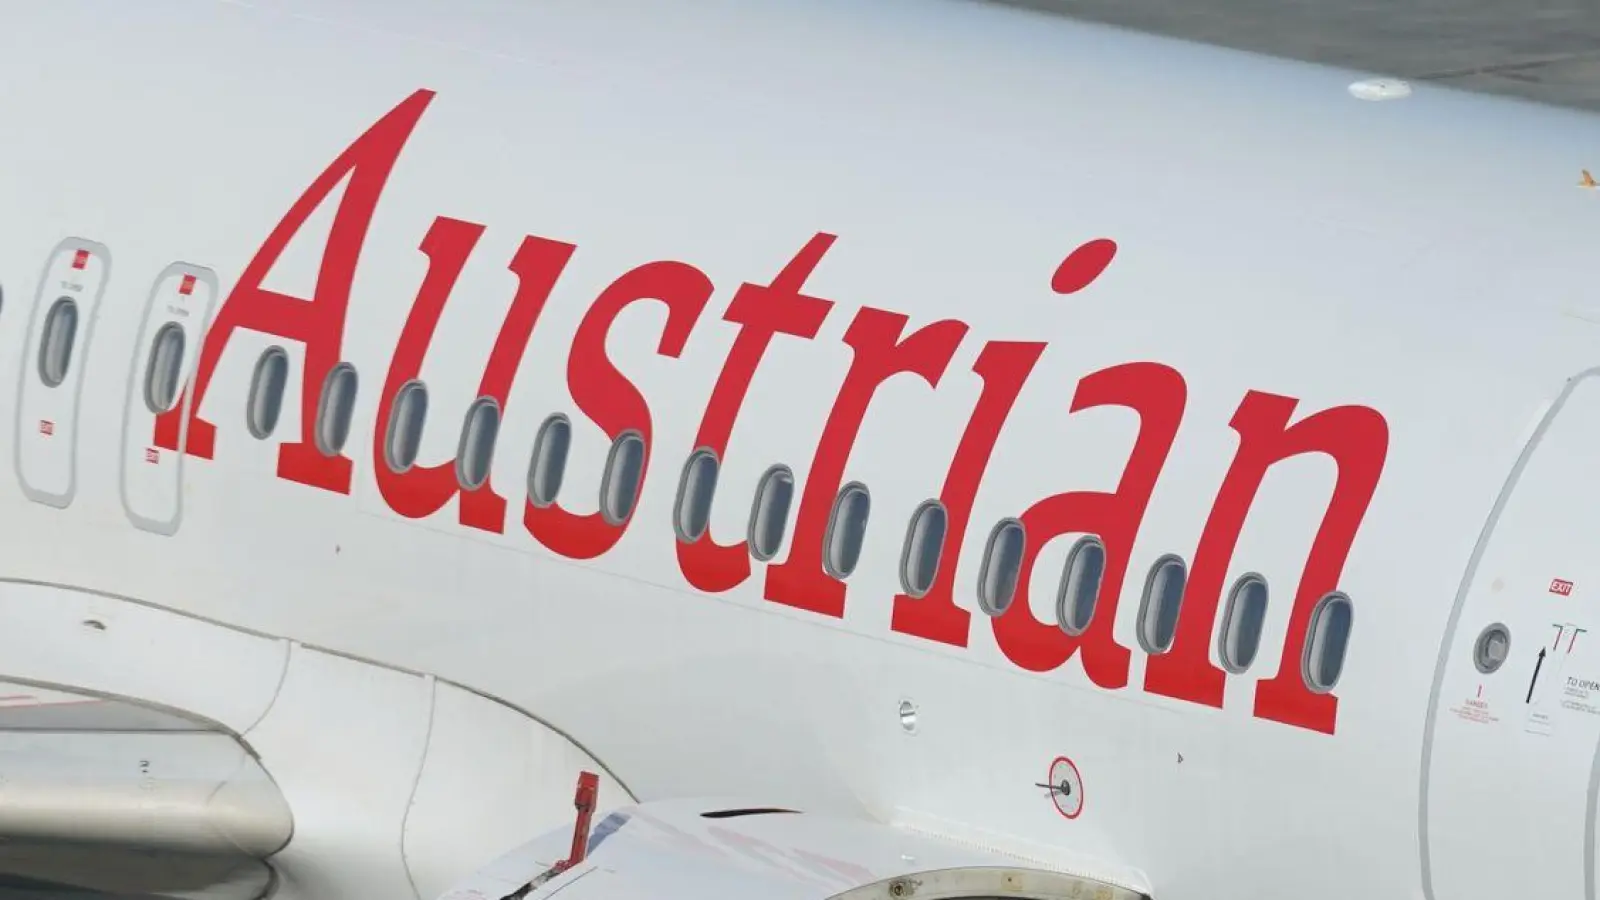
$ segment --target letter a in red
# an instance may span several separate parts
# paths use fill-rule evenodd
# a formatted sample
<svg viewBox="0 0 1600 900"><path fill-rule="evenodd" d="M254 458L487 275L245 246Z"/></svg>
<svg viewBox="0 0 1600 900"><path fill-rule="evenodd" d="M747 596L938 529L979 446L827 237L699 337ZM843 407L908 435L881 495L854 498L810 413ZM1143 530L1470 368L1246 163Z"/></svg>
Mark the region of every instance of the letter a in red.
<svg viewBox="0 0 1600 900"><path fill-rule="evenodd" d="M362 134L316 178L280 221L251 260L206 335L193 384L193 402L177 404L156 420L154 444L178 451L183 434L182 409L190 409L184 451L210 460L215 452L216 426L200 416L205 394L228 340L240 329L262 332L304 345L305 363L302 375L301 439L279 448L278 476L339 493L349 493L353 466L349 457L324 455L314 444L313 433L319 397L326 376L340 359L345 318L355 271L375 208L402 149L435 93L419 89ZM294 236L340 183L348 180L323 251L315 291L309 300L267 290L261 285Z"/></svg>

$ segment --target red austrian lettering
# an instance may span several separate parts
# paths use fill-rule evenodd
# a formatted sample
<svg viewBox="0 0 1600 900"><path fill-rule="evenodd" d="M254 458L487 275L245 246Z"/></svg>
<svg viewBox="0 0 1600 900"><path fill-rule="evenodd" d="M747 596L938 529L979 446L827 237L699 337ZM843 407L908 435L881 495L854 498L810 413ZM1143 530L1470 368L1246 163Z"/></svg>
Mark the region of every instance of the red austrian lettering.
<svg viewBox="0 0 1600 900"><path fill-rule="evenodd" d="M773 339L779 333L812 340L833 306L831 301L805 295L800 290L836 237L818 232L767 287L746 283L739 288L723 318L741 327L707 403L695 441L696 448L709 448L722 460L751 381ZM693 543L677 542L678 567L691 585L706 592L724 592L748 579L751 567L746 540L725 546L714 541L708 531Z"/></svg>
<svg viewBox="0 0 1600 900"><path fill-rule="evenodd" d="M784 563L768 567L764 596L771 601L840 618L845 610L845 584L822 569L824 538L832 509L853 444L878 386L897 373L916 374L935 388L969 327L954 319L935 322L902 339L908 316L871 308L861 308L843 339L854 349L854 357L831 410L808 472L790 550Z"/></svg>
<svg viewBox="0 0 1600 900"><path fill-rule="evenodd" d="M1384 417L1370 407L1344 406L1322 411L1290 426L1297 399L1252 390L1244 398L1229 424L1239 435L1239 448L1215 500L1199 544L1185 594L1171 652L1150 658L1145 686L1151 692L1214 706L1222 705L1225 674L1210 661L1210 646L1224 580L1243 524L1268 469L1282 460L1310 453L1324 453L1336 463L1337 476L1330 501L1313 542L1294 599L1278 674L1257 686L1254 715L1330 734L1334 732L1338 699L1331 694L1313 692L1305 683L1301 664L1313 610L1320 599L1336 589L1345 562L1377 486L1386 458L1389 431Z"/></svg>
<svg viewBox="0 0 1600 900"><path fill-rule="evenodd" d="M1079 382L1070 412L1106 406L1125 407L1140 414L1139 432L1115 492L1068 492L1037 501L1020 517L1028 537L1015 596L1005 614L991 620L996 641L1007 658L1020 667L1035 672L1053 671L1080 650L1085 673L1098 686L1110 689L1123 688L1128 682L1130 651L1113 638L1116 611L1131 554L1151 495L1171 449L1186 406L1187 388L1180 372L1153 361L1120 365L1090 374ZM1039 622L1031 612L1028 589L1032 568L1041 548L1054 537L1073 533L1096 534L1105 546L1106 561L1093 618L1082 635L1073 637L1053 623Z"/></svg>
<svg viewBox="0 0 1600 900"><path fill-rule="evenodd" d="M202 403L222 353L235 332L242 329L266 333L303 344L301 441L280 446L277 474L286 479L340 493L349 493L353 466L348 456L326 456L315 446L313 434L319 397L326 375L340 360L346 311L357 264L375 208L401 151L435 93L419 89L362 134L323 171L292 206L249 263L206 334L194 380L192 402L178 404L156 419L154 445L177 451L185 430L184 451L203 458L214 458L216 427L201 417ZM263 282L292 239L341 182L347 182L324 247L316 286L310 301L265 289ZM186 430L182 410L190 410Z"/></svg>
<svg viewBox="0 0 1600 900"><path fill-rule="evenodd" d="M948 516L944 547L933 585L921 599L902 594L895 596L890 627L894 631L961 647L968 646L971 613L954 602L954 581L956 565L976 495L1001 430L1033 368L1047 346L1043 343L991 342L984 347L972 369L983 379L983 388L953 458L940 497Z"/></svg>
<svg viewBox="0 0 1600 900"><path fill-rule="evenodd" d="M462 492L454 459L434 466L417 465L398 473L386 463L385 449L395 407L394 400L401 387L419 374L445 306L484 228L480 225L442 217L436 220L420 247L429 258L429 268L400 336L380 398L373 447L377 485L389 508L408 518L422 518L439 510L460 492L459 521L467 526L498 533L503 531L507 502L486 481L478 488ZM556 282L576 247L528 236L510 264L519 285L484 370L477 397L494 399L504 412L515 374L533 329Z"/></svg>
<svg viewBox="0 0 1600 900"><path fill-rule="evenodd" d="M571 346L567 372L569 389L576 405L613 440L629 429L637 430L645 441L646 455L639 476L642 491L651 452L652 424L649 406L637 387L618 370L607 355L606 338L617 316L628 306L647 299L657 299L668 307L667 323L656 351L663 356L678 358L714 289L706 274L683 262L660 261L642 265L622 275L602 292L579 325ZM601 512L584 515L570 513L557 504L539 507L527 501L523 521L530 534L548 549L572 559L590 559L605 553L620 540L633 516L617 524L608 523Z"/></svg>

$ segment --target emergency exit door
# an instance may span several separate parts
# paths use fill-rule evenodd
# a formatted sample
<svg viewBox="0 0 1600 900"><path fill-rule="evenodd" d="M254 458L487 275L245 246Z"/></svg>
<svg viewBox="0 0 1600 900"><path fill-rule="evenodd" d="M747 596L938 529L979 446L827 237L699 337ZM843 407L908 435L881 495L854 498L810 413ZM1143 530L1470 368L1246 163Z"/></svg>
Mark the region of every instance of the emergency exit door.
<svg viewBox="0 0 1600 900"><path fill-rule="evenodd" d="M1475 897L1545 896L1593 899L1597 751L1600 747L1600 369L1573 377L1541 421L1507 481L1464 576L1442 647L1424 737L1419 818L1424 886L1430 900Z"/></svg>

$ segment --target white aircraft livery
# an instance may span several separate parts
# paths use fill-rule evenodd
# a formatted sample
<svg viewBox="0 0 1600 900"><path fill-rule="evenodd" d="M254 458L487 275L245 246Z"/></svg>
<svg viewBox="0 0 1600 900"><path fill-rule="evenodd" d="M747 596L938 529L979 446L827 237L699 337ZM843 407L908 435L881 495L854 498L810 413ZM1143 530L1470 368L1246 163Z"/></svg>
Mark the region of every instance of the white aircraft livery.
<svg viewBox="0 0 1600 900"><path fill-rule="evenodd" d="M1600 120L1584 114L1192 45L962 0L55 0L11 2L0 54L0 681L0 885L73 885L108 895L354 900L682 898L1135 900L1600 899L1600 239Z"/></svg>

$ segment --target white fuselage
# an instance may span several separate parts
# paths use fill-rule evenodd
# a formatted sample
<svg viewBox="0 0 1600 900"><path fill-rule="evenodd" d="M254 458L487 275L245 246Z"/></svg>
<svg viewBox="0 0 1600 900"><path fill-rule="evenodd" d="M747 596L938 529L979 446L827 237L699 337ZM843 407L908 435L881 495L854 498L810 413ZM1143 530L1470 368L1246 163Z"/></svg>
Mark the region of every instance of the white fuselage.
<svg viewBox="0 0 1600 900"><path fill-rule="evenodd" d="M393 3L58 0L12 11L0 49L0 107L11 122L0 155L0 373L0 451L17 475L0 486L1 676L185 708L253 741L307 836L372 829L371 846L474 840L425 801L489 771L487 711L448 717L441 691L555 728L635 799L729 795L893 822L1038 855L1054 851L1143 873L1158 898L1594 896L1596 717L1576 694L1524 697L1549 618L1600 633L1593 467L1551 456L1537 505L1501 497L1534 435L1600 436L1575 376L1600 362L1592 257L1600 196L1577 185L1600 133L1593 117L1427 89L1384 103L1353 98L1351 74L1211 50L963 2ZM1104 587L1081 635L1057 625L1068 552L1087 534L1106 546ZM938 498L951 534L926 597L903 596L914 514ZM793 497L773 560L747 548L763 475L781 464L792 474ZM1258 653L1227 672L1229 597L1253 573L1267 589ZM703 446L719 460L706 537L675 536L687 461ZM554 506L529 501L535 439L556 413L572 434ZM871 498L856 567L839 579L824 564L851 524L828 528L836 496L853 483ZM162 324L185 331L177 407L161 418L145 402ZM272 346L285 353L282 412L264 439L252 434L258 363ZM347 440L319 448L326 391L335 362L354 370ZM73 351L52 386L50 312L61 296L78 304ZM1007 596L991 534L1014 518L1024 534L1020 588ZM1484 674L1469 664L1475 639L1495 620L1511 634L1504 667ZM1166 652L1158 614L1169 555L1188 580ZM1348 652L1311 639L1330 594L1350 613ZM627 435L643 439L648 461L632 510L618 490ZM428 398L413 442L395 396L416 379ZM1060 756L1072 761L1078 805L1050 796ZM1559 677L1600 678L1580 638ZM504 414L494 435L468 426L480 397ZM424 886L410 863L418 897L460 873L439 862ZM482 488L469 471L484 439L494 448ZM516 837L514 809L479 860ZM144 630L109 657L121 619ZM1554 722L1527 727L1534 700Z"/></svg>

